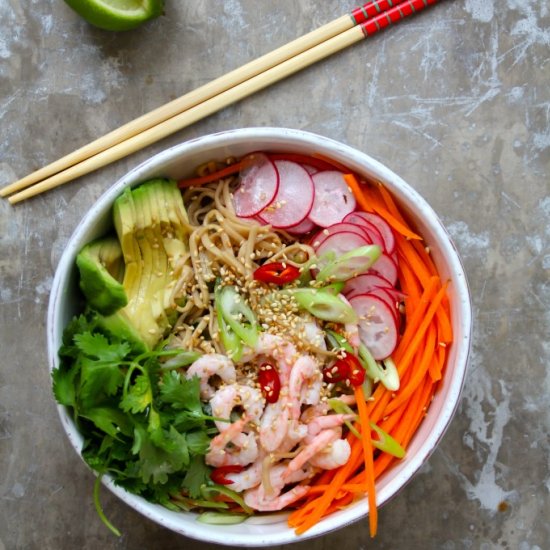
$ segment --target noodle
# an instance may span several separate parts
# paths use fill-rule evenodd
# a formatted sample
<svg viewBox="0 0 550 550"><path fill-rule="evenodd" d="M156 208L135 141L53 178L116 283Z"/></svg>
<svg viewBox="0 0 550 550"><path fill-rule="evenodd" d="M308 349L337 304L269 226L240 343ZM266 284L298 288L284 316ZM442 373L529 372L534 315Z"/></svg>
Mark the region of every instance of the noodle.
<svg viewBox="0 0 550 550"><path fill-rule="evenodd" d="M215 282L219 280L226 284L233 284L244 290L251 305L259 311L259 321L265 329L280 333L281 329L303 349L324 356L331 353L313 343L305 341L299 337L301 328L292 323L285 327L278 323L269 307L264 307L263 319L261 303L266 301L266 290L258 287L253 280L253 272L267 259L284 261L300 267L315 253L310 245L298 242L286 233L274 231L270 226L261 225L254 220L245 220L236 216L232 203L232 194L236 178L228 178L217 182L197 188L188 188L183 193L183 200L187 210L188 218L183 225L188 234L189 253L183 256L178 267L180 275L171 293L170 302L177 304L178 318L173 329L174 343L184 348L223 353L223 347L219 341L216 317L213 307ZM187 301L183 304L179 303L185 295Z"/></svg>

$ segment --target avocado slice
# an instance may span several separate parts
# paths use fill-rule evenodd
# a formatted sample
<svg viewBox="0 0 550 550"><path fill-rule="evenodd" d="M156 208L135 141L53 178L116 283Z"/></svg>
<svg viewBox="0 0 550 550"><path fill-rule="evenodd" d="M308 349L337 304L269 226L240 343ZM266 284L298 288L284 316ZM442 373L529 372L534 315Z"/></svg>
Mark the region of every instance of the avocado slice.
<svg viewBox="0 0 550 550"><path fill-rule="evenodd" d="M140 333L136 329L127 316L123 309L107 316L101 315L96 316L98 328L121 339L129 342L133 350L137 353L144 353L149 349L143 340Z"/></svg>
<svg viewBox="0 0 550 550"><path fill-rule="evenodd" d="M80 287L90 306L104 315L110 315L127 304L128 300L124 287L121 283L124 272L124 264L121 247L116 237L109 236L95 241L85 246L78 254L76 261L80 274Z"/></svg>
<svg viewBox="0 0 550 550"><path fill-rule="evenodd" d="M154 179L131 190L127 189L115 202L113 212L114 223L125 264L124 277L122 283L128 298L128 304L120 311L132 325L148 348L154 347L168 330L175 317L175 310L170 300L172 290L179 276L176 265L188 251L188 238L187 215L180 192L175 181L170 180Z"/></svg>

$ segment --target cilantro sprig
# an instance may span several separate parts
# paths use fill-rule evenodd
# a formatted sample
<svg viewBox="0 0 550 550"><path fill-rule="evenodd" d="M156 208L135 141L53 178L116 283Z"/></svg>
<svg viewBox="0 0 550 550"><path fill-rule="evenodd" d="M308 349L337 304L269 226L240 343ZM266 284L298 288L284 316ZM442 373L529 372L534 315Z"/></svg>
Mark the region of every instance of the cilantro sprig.
<svg viewBox="0 0 550 550"><path fill-rule="evenodd" d="M215 432L211 417L204 411L200 398L199 378L188 379L173 368L194 361L193 353L172 350L157 350L146 352L135 349L132 343L107 332L97 321L97 314L90 311L73 319L64 332L63 344L59 352L60 366L52 372L54 394L57 402L71 408L75 422L84 437L82 455L89 466L99 474L96 488L102 475L109 474L116 484L151 501L174 509L176 500L183 493L193 500L202 497L202 487L212 484L209 477L211 469L203 462L210 445L210 435ZM94 499L98 513L106 525L114 532L119 533L107 520L100 505L97 487L94 491ZM161 363L160 357L173 356L165 363Z"/></svg>

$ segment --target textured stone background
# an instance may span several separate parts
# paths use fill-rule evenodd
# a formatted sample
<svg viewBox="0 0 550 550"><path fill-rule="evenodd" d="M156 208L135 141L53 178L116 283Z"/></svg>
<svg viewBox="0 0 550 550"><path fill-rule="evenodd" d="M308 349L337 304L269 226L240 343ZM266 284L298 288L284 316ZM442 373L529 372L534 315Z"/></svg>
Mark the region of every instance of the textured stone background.
<svg viewBox="0 0 550 550"><path fill-rule="evenodd" d="M111 536L96 517L91 496L93 478L69 445L61 429L51 394L45 349L45 311L58 256L81 217L102 192L129 169L167 146L210 132L255 125L294 127L323 134L364 150L396 171L429 201L447 225L464 260L471 287L476 321L471 367L458 413L440 446L407 489L381 510L379 536L371 542L366 522L294 547L320 550L338 545L341 549L415 549L504 548L525 550L550 548L549 410L550 258L550 3L546 0L445 0L421 15L329 59L116 164L15 208L0 201L1 345L0 398L0 549L213 548L207 544L187 540L150 523L105 492L103 498L108 515L124 534L119 540ZM0 0L0 184L6 184L117 126L346 12L353 6L343 1L166 0L166 15L135 32L113 34L88 27L60 0Z"/></svg>

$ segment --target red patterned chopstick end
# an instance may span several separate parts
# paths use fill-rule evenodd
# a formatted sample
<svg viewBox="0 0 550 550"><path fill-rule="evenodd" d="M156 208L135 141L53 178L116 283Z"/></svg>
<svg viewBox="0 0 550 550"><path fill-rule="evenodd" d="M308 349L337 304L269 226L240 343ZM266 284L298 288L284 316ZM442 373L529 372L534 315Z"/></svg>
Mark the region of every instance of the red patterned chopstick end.
<svg viewBox="0 0 550 550"><path fill-rule="evenodd" d="M436 3L439 0L406 0L383 12L372 18L365 20L361 25L364 35L369 36L413 14L418 12L432 4Z"/></svg>
<svg viewBox="0 0 550 550"><path fill-rule="evenodd" d="M351 15L355 24L360 25L370 19L379 15L403 2L405 0L374 0L368 2L362 6L357 7L352 11Z"/></svg>

